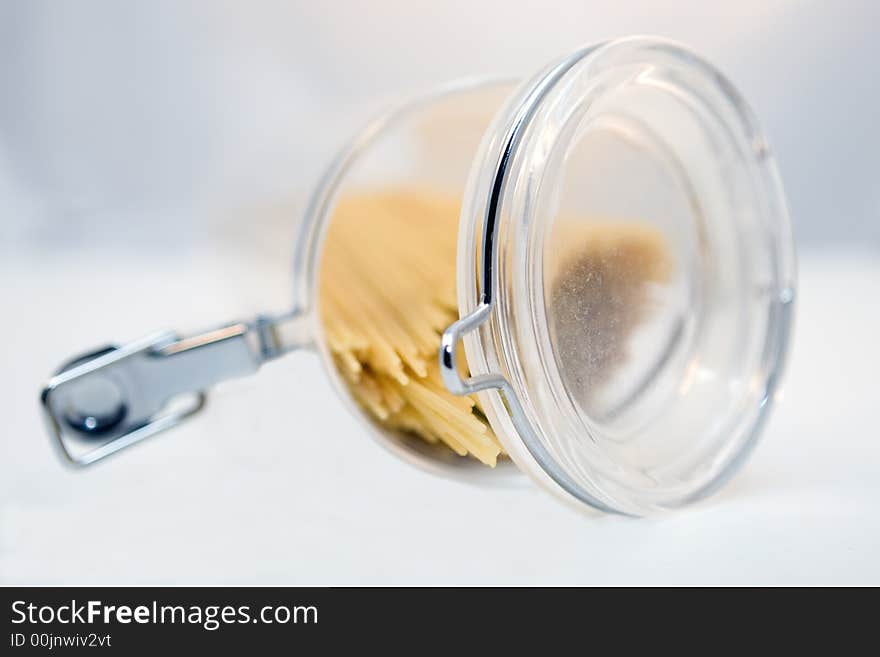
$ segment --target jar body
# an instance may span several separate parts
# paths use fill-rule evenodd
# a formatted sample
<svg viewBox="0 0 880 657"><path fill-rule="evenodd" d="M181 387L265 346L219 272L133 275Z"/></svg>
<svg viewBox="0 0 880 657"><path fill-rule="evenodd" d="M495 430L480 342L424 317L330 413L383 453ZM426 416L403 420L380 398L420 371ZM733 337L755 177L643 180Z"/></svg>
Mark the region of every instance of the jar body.
<svg viewBox="0 0 880 657"><path fill-rule="evenodd" d="M373 438L397 457L430 473L480 485L497 486L521 485L524 481L516 467L504 459L492 470L469 458L459 457L444 447L430 445L418 439L408 439L381 426L357 404L335 366L323 331L318 290L324 236L332 220L336 202L346 195L373 190L413 188L461 198L464 194L468 176L481 140L503 103L516 88L517 82L500 78L473 78L454 82L416 95L399 103L368 123L340 151L314 190L303 218L293 258L294 312L306 318L312 346L319 356L340 400L360 420Z"/></svg>
<svg viewBox="0 0 880 657"><path fill-rule="evenodd" d="M336 159L311 199L294 259L295 308L309 319L316 346L343 401L368 422L374 436L404 459L436 472L492 483L510 480L501 473L385 431L358 408L335 369L321 330L318 285L322 239L337 199L356 189L413 186L459 195L463 201L457 266L460 315L479 313L492 286L496 289L486 321L463 341L472 375L502 377L509 385L504 394L489 389L479 393L489 421L516 466L564 499L607 510L639 515L678 506L709 493L734 472L754 444L775 394L788 344L794 286L792 242L781 189L768 148L750 112L727 81L689 51L659 39L628 39L586 48L556 62L525 82L466 81L414 99L368 125ZM651 291L652 319L627 339L628 362L601 384L593 355L610 327L584 317L583 296L554 301L560 251L571 231L558 217L569 215L607 220L619 227L631 219L646 220L668 246L675 264L669 283ZM616 307L636 302L624 295L610 296ZM579 320L573 343L566 317ZM495 213L497 222L488 233L487 218ZM591 383L589 391L580 390L585 374Z"/></svg>

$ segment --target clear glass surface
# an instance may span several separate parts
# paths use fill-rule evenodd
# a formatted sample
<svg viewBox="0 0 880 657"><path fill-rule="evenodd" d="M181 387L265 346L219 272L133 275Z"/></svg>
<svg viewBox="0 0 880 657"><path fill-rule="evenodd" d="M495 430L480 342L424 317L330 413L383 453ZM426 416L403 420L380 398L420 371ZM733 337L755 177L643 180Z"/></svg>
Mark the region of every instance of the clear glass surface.
<svg viewBox="0 0 880 657"><path fill-rule="evenodd" d="M404 101L367 124L340 152L315 189L303 220L293 259L294 310L307 318L313 343L340 398L351 413L364 420L374 438L398 457L432 473L481 484L504 485L521 480L510 461L502 460L493 470L468 457L460 457L444 446L432 445L420 439L389 430L376 421L355 401L333 362L321 323L318 291L323 238L332 220L337 201L349 195L394 190L417 190L453 197L461 197L475 152L489 124L514 86L508 79L472 79L458 81Z"/></svg>
<svg viewBox="0 0 880 657"><path fill-rule="evenodd" d="M470 374L503 374L524 409L524 423L512 421L509 404L496 390L479 393L490 424L516 466L569 502L575 498L560 485L560 472L580 490L579 501L622 513L644 514L679 506L711 491L735 471L754 444L774 399L787 350L794 293L794 257L784 198L770 151L748 108L721 74L686 49L661 39L633 38L601 44L565 58L572 66L542 97L511 156L500 204L494 305L488 322L464 339ZM333 365L318 321L317 290L322 239L337 199L349 193L405 186L463 196L457 268L460 315L472 313L480 304L483 227L490 190L511 128L530 94L558 62L516 87L507 82L464 82L412 100L369 124L339 155L314 193L294 254L295 309L311 318L315 343L340 394L352 412L369 419L353 401ZM434 471L492 481L501 473L413 440L407 440L369 422L375 436L400 457ZM550 453L550 468L534 459L535 440Z"/></svg>
<svg viewBox="0 0 880 657"><path fill-rule="evenodd" d="M674 507L704 495L732 474L754 443L773 400L787 348L794 288L792 241L782 192L770 152L753 118L731 85L715 70L687 50L662 40L637 38L611 42L586 52L542 100L540 109L523 129L501 204L496 308L491 322L468 344L472 371L501 373L511 382L529 420L528 432L553 455L554 463L600 506L640 515ZM463 221L462 259L480 247L487 173L476 163ZM476 307L472 290L479 284L471 267L461 267L460 298L466 312ZM504 401L496 393L486 393L493 420L513 431ZM503 140L487 136L481 158L493 162ZM521 468L535 471L534 459L519 449ZM500 120L494 130L503 135L506 125Z"/></svg>

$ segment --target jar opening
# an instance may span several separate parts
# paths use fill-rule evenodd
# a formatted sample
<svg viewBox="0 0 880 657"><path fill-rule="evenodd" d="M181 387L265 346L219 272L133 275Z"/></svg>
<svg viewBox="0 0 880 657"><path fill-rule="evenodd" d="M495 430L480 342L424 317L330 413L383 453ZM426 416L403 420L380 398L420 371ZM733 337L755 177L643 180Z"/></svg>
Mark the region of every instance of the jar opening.
<svg viewBox="0 0 880 657"><path fill-rule="evenodd" d="M575 55L519 131L498 213L496 277L497 298L491 321L466 342L472 371L500 373L512 385L529 426L509 421L508 402L495 392L485 393L491 419L526 443L526 449L509 448L522 467L549 477L568 492L625 513L639 514L674 507L703 494L733 472L754 441L769 406L786 351L793 283L790 231L775 166L751 114L720 74L687 50L659 39L636 38L617 41ZM491 175L476 164L463 215L461 258L479 251ZM467 313L476 307L474 291L479 279L466 267L460 280L460 302ZM498 162L501 142L486 142L483 159ZM534 443L551 455L551 468L535 456Z"/></svg>

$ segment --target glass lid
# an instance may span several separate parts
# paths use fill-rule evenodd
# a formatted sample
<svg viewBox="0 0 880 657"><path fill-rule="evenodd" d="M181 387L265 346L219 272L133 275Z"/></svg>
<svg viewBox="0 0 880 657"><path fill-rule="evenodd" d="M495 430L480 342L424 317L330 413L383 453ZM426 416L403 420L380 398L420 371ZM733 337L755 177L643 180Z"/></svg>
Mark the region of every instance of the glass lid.
<svg viewBox="0 0 880 657"><path fill-rule="evenodd" d="M732 473L754 442L776 391L788 340L794 285L792 240L782 191L770 152L751 114L733 87L712 67L681 46L659 39L633 37L582 50L558 62L520 88L485 136L466 190L459 236L458 281L461 320L445 334L446 383L463 391L479 390L491 424L517 465L560 494L602 509L638 515L675 507L706 494ZM464 340L470 379L450 367L458 339Z"/></svg>

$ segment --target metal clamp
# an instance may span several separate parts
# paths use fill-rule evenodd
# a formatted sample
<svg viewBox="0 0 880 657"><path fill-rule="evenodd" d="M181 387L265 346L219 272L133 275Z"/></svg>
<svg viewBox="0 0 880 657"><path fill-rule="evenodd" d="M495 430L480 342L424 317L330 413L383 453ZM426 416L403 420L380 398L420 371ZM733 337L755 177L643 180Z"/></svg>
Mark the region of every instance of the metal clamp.
<svg viewBox="0 0 880 657"><path fill-rule="evenodd" d="M541 102L558 81L588 52L595 47L589 47L576 52L553 68L537 83L524 101L506 134L490 190L483 227L482 253L479 283L479 303L474 311L449 326L443 333L439 355L441 375L445 385L453 394L462 395L492 388L511 390L508 382L501 375L482 375L463 380L457 369L456 358L457 345L462 335L476 329L490 318L494 300L494 272L498 254L497 239L501 198L505 189L512 158L521 140L524 129L537 111Z"/></svg>
<svg viewBox="0 0 880 657"><path fill-rule="evenodd" d="M491 186L483 228L482 254L479 281L479 303L473 311L452 324L442 334L439 358L442 380L449 391L458 396L496 388L503 397L513 425L527 450L543 470L565 491L580 501L603 511L615 512L612 508L596 498L566 472L539 438L510 382L502 374L484 374L463 378L457 367L457 349L463 335L477 329L490 318L494 302L494 273L498 255L497 239L500 204L506 184L512 158L521 139L523 131L552 87L579 61L594 47L590 47L576 52L552 69L535 86L524 102L505 136L504 145Z"/></svg>
<svg viewBox="0 0 880 657"><path fill-rule="evenodd" d="M291 342L282 334L298 316L292 313L278 317L259 317L250 322L239 322L196 335L182 338L170 331L159 332L121 346L113 345L79 356L59 370L42 391L41 402L49 429L67 460L74 465L88 465L159 432L174 426L201 410L206 402L206 389L222 381L255 373L264 362L289 351Z"/></svg>

